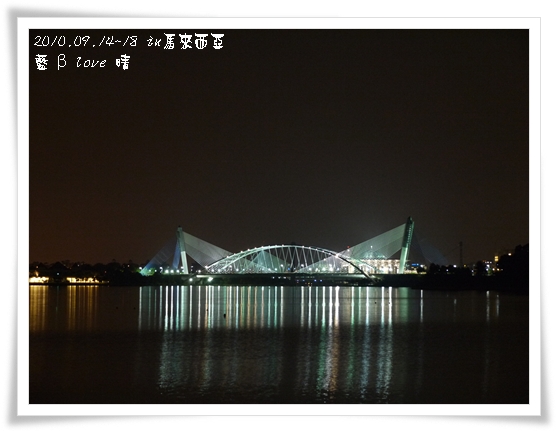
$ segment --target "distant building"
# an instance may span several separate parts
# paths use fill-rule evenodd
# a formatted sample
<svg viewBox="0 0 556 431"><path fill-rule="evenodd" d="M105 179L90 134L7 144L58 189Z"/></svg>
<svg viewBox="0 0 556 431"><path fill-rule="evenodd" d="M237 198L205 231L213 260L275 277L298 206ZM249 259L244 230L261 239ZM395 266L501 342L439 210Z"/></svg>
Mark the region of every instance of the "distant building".
<svg viewBox="0 0 556 431"><path fill-rule="evenodd" d="M384 274L393 274L398 273L399 266L400 260L396 259L379 258L367 259L360 259L360 260L370 266L372 269L369 270L369 273Z"/></svg>

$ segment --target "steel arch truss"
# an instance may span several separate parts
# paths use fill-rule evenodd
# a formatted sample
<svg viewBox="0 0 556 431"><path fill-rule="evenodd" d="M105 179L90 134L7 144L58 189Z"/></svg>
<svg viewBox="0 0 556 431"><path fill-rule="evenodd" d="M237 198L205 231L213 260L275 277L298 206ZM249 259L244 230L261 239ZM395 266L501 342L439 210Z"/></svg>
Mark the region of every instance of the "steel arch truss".
<svg viewBox="0 0 556 431"><path fill-rule="evenodd" d="M272 245L251 249L234 254L219 260L206 267L207 272L214 274L260 274L283 273L318 274L342 274L351 273L367 275L374 269L369 265L359 260L325 249L313 247L294 245Z"/></svg>

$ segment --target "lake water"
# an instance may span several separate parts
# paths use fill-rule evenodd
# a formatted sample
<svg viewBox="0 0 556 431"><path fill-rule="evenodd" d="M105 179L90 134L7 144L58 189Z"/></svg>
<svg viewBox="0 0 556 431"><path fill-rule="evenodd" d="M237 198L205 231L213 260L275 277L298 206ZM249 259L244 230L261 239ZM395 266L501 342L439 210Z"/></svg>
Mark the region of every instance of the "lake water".
<svg viewBox="0 0 556 431"><path fill-rule="evenodd" d="M260 403L343 403L459 403L529 403L528 297L497 292L415 290L407 288L332 286L278 287L272 286L152 286L130 287L88 286L30 286L29 390L31 403Z"/></svg>

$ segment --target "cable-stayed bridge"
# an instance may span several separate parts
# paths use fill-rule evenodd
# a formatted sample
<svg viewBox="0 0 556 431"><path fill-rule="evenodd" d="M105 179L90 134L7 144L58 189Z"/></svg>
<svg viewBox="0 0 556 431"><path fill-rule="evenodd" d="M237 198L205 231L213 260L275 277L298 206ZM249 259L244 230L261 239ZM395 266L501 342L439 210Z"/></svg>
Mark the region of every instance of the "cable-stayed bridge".
<svg viewBox="0 0 556 431"><path fill-rule="evenodd" d="M368 277L378 273L404 273L410 252L422 261L442 262L441 255L433 256L435 248L428 246L426 254L419 240L416 244L413 240L414 232L414 223L410 216L405 223L366 241L338 252L317 247L292 244L288 245L268 245L234 253L228 251L185 232L179 226L176 233L176 238L170 241L157 253L141 271L142 275L148 275L161 271L184 274L189 274L188 257L199 264L202 268L201 273L222 275L231 274L303 274L318 275L351 274ZM433 261L425 255L432 256Z"/></svg>

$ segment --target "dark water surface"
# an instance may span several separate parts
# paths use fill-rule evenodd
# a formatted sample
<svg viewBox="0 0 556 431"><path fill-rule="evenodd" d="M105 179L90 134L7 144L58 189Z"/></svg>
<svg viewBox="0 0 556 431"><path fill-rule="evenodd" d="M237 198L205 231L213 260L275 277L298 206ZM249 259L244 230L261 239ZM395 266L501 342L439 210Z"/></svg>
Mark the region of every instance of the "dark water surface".
<svg viewBox="0 0 556 431"><path fill-rule="evenodd" d="M150 287L67 286L61 287L30 286L29 390L31 403L315 403L529 403L528 297L497 292L455 291L423 291L406 288L356 287L162 286Z"/></svg>

